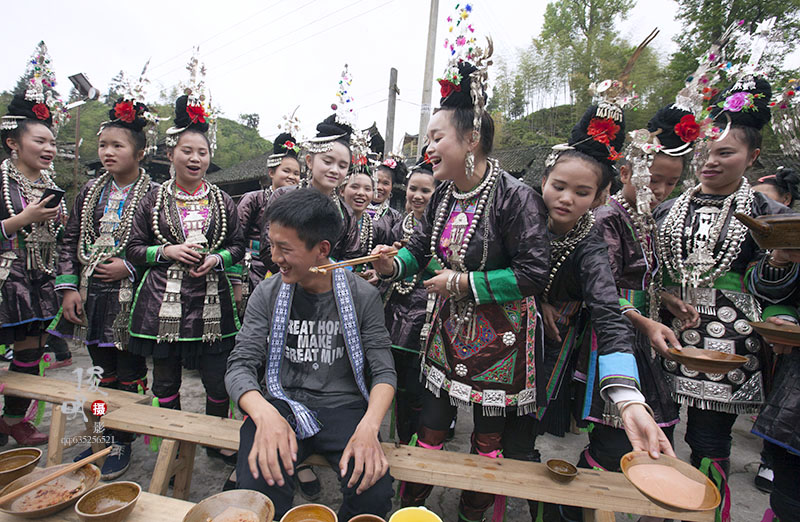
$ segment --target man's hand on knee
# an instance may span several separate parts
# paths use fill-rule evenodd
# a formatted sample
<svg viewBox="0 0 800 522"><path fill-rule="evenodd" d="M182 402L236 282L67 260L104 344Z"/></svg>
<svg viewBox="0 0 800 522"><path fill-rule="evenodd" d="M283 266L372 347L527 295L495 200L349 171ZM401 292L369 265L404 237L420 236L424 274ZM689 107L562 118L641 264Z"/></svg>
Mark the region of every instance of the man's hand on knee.
<svg viewBox="0 0 800 522"><path fill-rule="evenodd" d="M282 487L285 483L281 469L281 463L289 475L294 475L294 464L297 458L298 447L295 432L286 420L272 405L265 401L256 408L246 409L256 427L252 448L248 456L248 464L253 477L257 479L259 475L259 471L268 485L272 486L276 484Z"/></svg>
<svg viewBox="0 0 800 522"><path fill-rule="evenodd" d="M363 420L357 427L344 450L339 463L342 477L346 476L349 462L352 457L354 461L353 471L347 486L352 488L361 480L356 493L361 494L375 484L388 470L388 462L378 439L378 426L367 425Z"/></svg>

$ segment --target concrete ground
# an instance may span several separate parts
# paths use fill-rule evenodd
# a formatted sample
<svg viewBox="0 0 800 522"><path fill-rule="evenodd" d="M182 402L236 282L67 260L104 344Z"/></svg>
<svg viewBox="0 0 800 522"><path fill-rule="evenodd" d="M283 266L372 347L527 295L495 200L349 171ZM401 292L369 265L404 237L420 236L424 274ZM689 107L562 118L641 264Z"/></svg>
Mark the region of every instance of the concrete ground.
<svg viewBox="0 0 800 522"><path fill-rule="evenodd" d="M762 440L750 433L752 422L749 416L740 416L734 428L734 444L730 485L732 492L732 519L736 522L748 522L759 521L768 505L768 496L754 487L753 478L758 466ZM221 491L222 485L233 468L207 456L205 451L198 450L196 458L189 501L198 502ZM586 443L586 435L569 434L562 439L548 435L540 437L536 443L544 461L549 458L561 458L574 462ZM134 443L134 459L131 467L120 479L135 481L147 489L157 456L144 445L140 436ZM184 371L184 380L181 392L183 409L202 413L205 403L205 394L198 372ZM457 490L436 487L426 505L446 521L455 522L459 495ZM331 469L318 469L324 491L319 502L337 509L340 501L337 477ZM447 445L447 450L467 452L469 448L469 436L471 429L471 416L468 412L460 411L455 439ZM48 375L65 380L73 379L72 371L76 368L89 368L91 363L86 350L73 351L73 365L49 371ZM526 503L518 499L510 499L506 519L510 522L530 520ZM681 459L688 461L689 449L683 439L685 425L679 424L676 433L676 452ZM77 420L67 426L67 435L76 435L82 428L82 423ZM65 452L65 463L84 448L74 447ZM48 406L41 428L46 430L49 426L50 410ZM617 521L631 521L627 515L619 514ZM384 422L384 440L388 439L388 422ZM307 503L299 494L295 500L296 504ZM13 440L4 449L9 449L16 444ZM400 505L395 499L394 508Z"/></svg>

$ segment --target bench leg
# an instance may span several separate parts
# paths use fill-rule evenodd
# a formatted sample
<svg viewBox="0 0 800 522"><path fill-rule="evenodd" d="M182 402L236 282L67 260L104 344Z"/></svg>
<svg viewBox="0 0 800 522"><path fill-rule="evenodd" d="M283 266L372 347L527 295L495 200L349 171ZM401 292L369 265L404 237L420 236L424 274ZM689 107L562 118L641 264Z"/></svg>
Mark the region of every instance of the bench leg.
<svg viewBox="0 0 800 522"><path fill-rule="evenodd" d="M48 447L46 465L48 467L61 464L63 459L64 441L66 422L66 416L62 411L59 405L53 405L49 434Z"/></svg>
<svg viewBox="0 0 800 522"><path fill-rule="evenodd" d="M180 448L177 465L177 472L175 475L175 481L173 491L173 497L184 500L188 499L192 476L193 471L193 467L196 449L196 444L184 441L180 443Z"/></svg>
<svg viewBox="0 0 800 522"><path fill-rule="evenodd" d="M583 508L583 522L615 522L616 518L615 513L607 511L595 510L596 509Z"/></svg>
<svg viewBox="0 0 800 522"><path fill-rule="evenodd" d="M167 439L163 439L160 448L148 491L154 494L165 496L168 490L169 485L169 481L172 475L171 471L178 452L178 441Z"/></svg>

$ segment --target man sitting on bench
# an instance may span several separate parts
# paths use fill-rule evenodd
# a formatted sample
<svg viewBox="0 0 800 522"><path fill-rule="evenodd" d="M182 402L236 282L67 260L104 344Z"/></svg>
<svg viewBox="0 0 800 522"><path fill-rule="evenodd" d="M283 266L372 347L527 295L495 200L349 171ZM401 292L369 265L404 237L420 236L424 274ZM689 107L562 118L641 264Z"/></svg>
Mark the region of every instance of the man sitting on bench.
<svg viewBox="0 0 800 522"><path fill-rule="evenodd" d="M374 287L350 271L339 269L323 273L309 272L309 268L329 263L328 256L343 227L338 209L328 197L313 189L297 189L273 202L267 212L272 259L280 268L280 277L274 276L260 283L249 298L243 323L228 361L225 383L230 396L248 416L240 431L240 444L236 471L238 488L261 491L273 501L278 519L291 508L294 494L293 468L312 454L322 454L339 473L344 500L338 514L340 521L365 512L384 517L391 508L392 489L387 460L378 441L379 427L393 399L396 377L380 296ZM264 371L263 390L258 376Z"/></svg>

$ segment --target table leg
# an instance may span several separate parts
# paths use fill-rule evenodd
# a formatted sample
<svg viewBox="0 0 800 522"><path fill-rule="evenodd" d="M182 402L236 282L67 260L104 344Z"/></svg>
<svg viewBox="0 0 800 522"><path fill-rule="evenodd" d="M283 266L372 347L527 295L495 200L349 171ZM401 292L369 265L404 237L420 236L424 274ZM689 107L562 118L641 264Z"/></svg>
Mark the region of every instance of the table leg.
<svg viewBox="0 0 800 522"><path fill-rule="evenodd" d="M46 463L47 467L61 464L63 459L64 442L64 438L66 423L66 416L62 411L60 405L53 405L52 410L51 421L49 433L48 448Z"/></svg>
<svg viewBox="0 0 800 522"><path fill-rule="evenodd" d="M148 491L155 494L165 496L168 490L169 484L179 445L177 441L169 439L163 439L160 448Z"/></svg>
<svg viewBox="0 0 800 522"><path fill-rule="evenodd" d="M616 518L615 513L611 512L585 508L583 510L583 522L615 522Z"/></svg>

